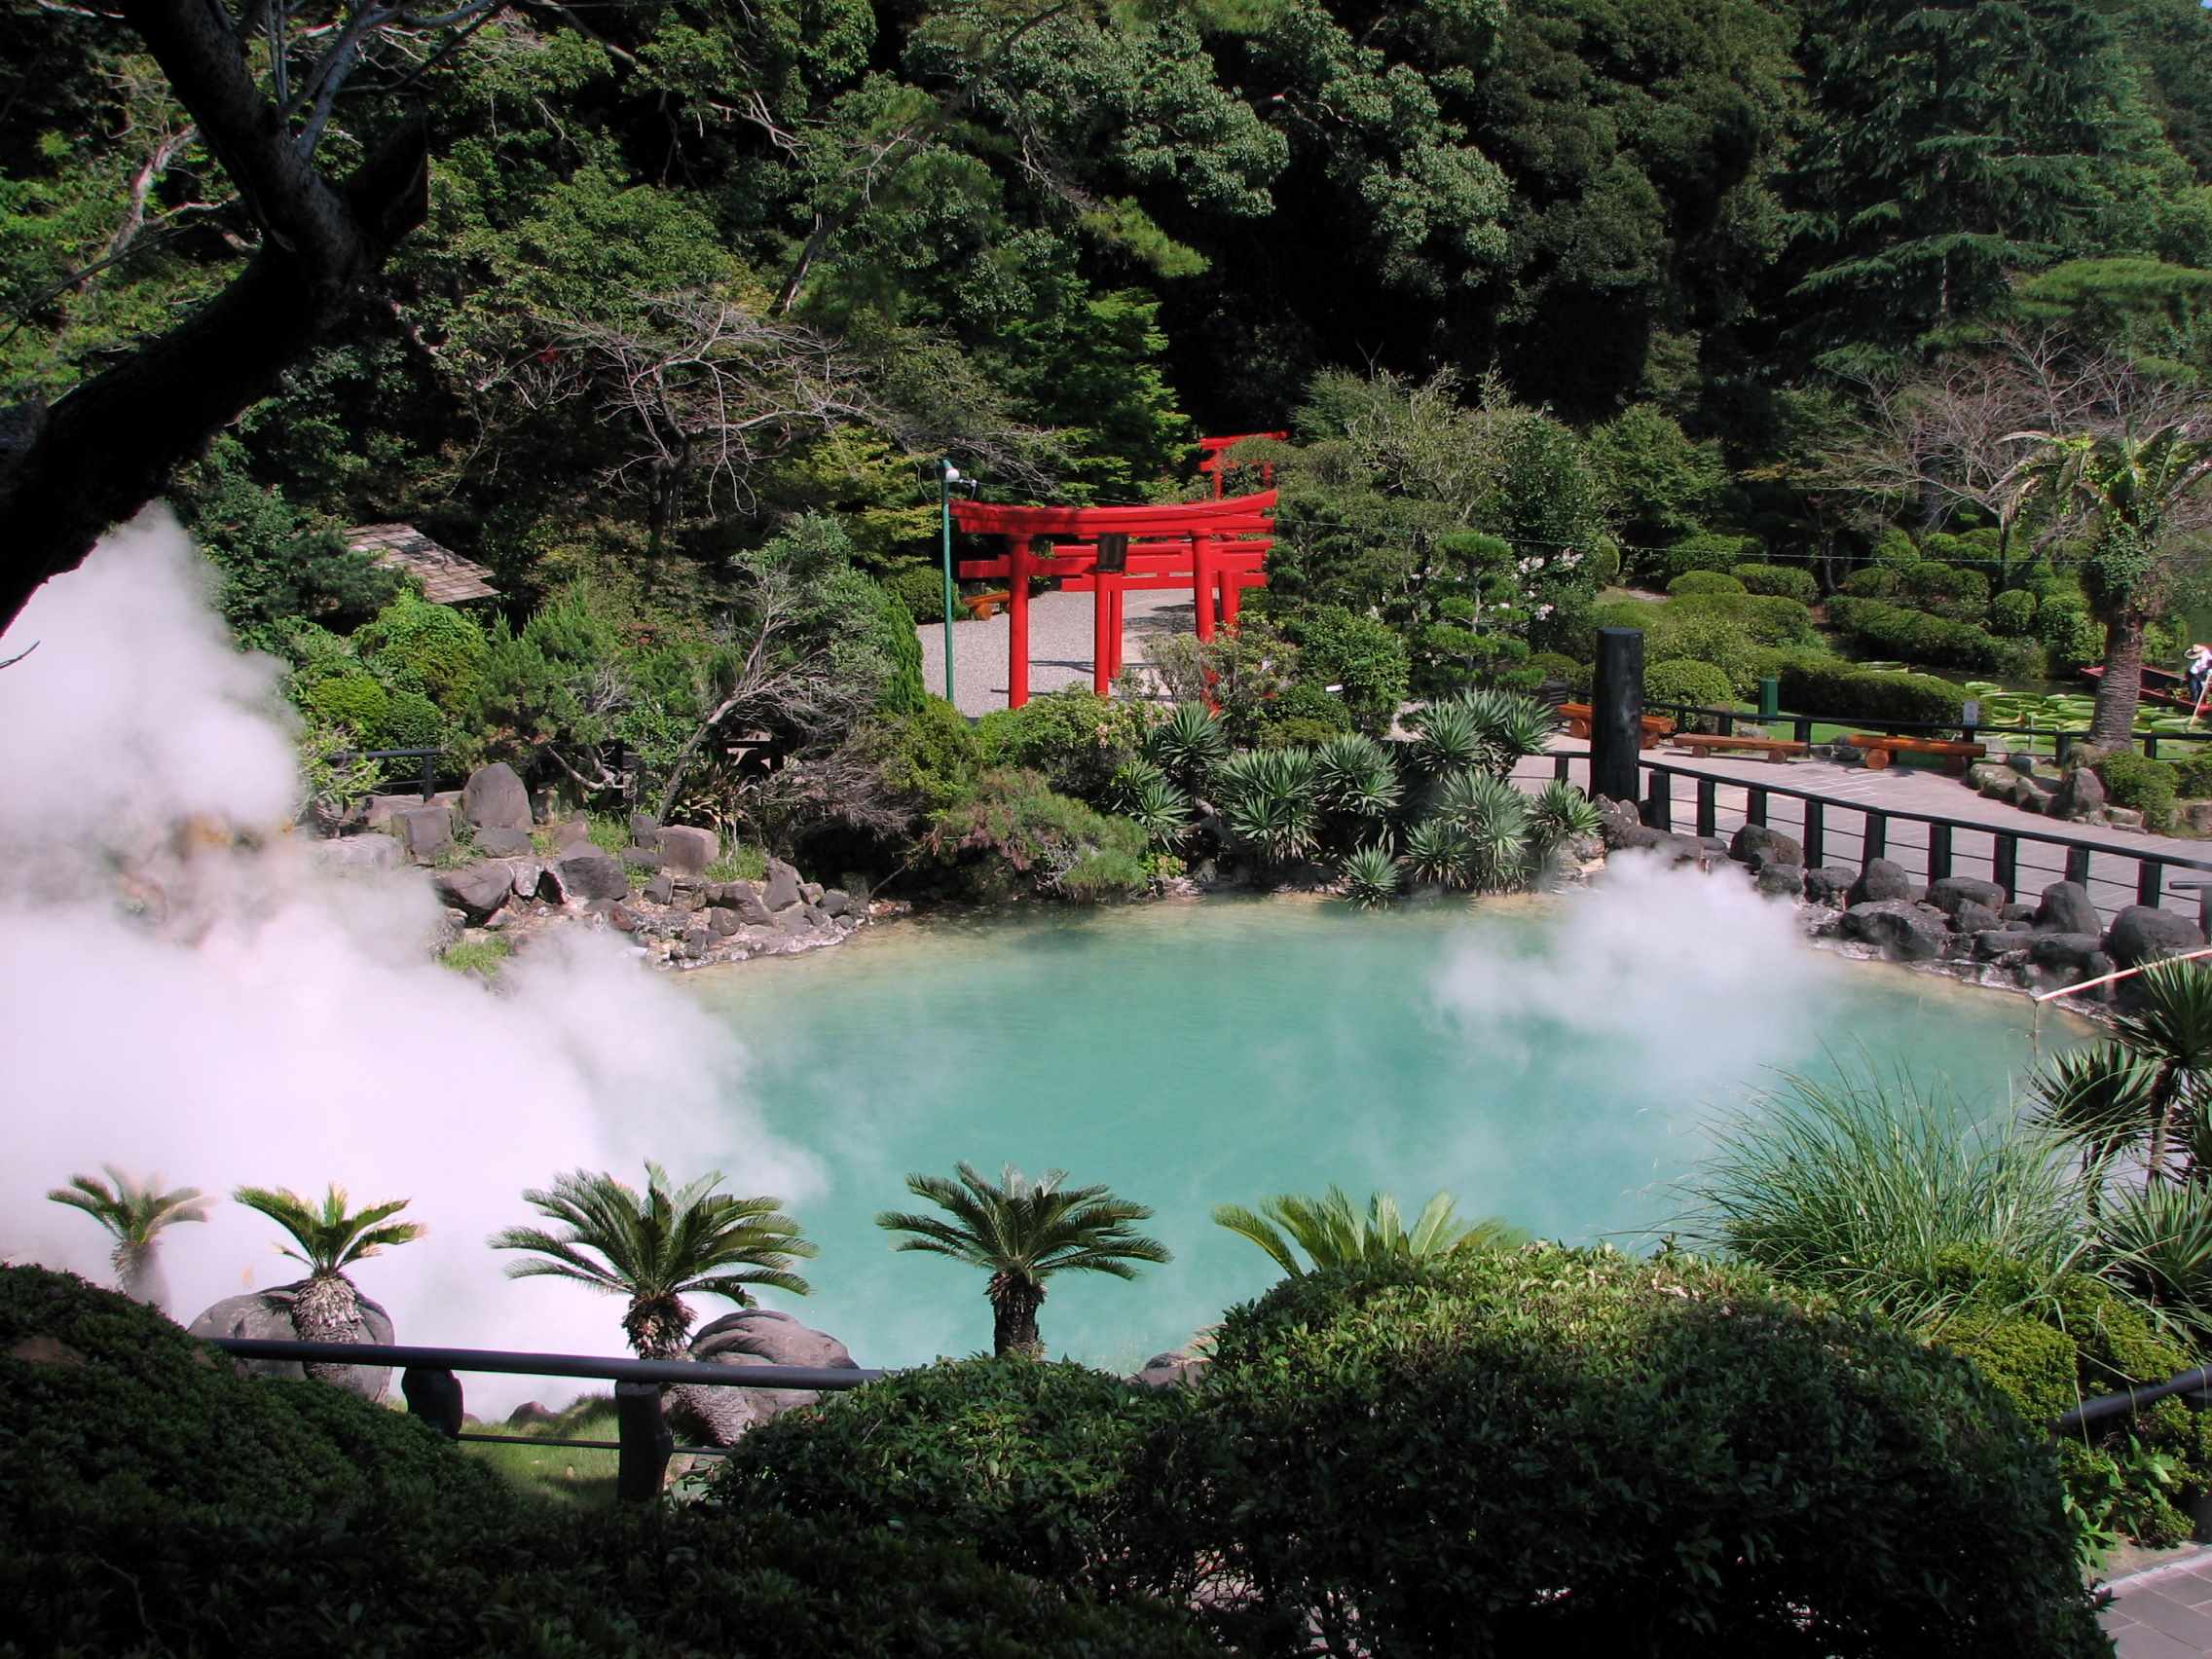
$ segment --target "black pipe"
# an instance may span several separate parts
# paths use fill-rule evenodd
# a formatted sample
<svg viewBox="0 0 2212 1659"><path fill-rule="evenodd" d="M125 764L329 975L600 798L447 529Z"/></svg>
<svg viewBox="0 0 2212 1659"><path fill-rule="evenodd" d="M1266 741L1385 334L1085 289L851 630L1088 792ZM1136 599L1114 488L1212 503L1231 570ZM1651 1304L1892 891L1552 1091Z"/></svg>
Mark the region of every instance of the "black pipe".
<svg viewBox="0 0 2212 1659"><path fill-rule="evenodd" d="M1590 719L1592 754L1590 794L1634 803L1639 795L1639 761L1641 744L1643 636L1641 629L1606 627L1597 631L1597 655Z"/></svg>

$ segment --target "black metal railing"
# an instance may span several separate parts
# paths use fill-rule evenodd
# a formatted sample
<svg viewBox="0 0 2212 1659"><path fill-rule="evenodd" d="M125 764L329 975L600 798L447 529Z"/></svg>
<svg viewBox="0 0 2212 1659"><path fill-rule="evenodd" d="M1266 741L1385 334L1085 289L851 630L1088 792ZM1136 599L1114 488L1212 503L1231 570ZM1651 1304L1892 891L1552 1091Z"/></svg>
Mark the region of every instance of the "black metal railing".
<svg viewBox="0 0 2212 1659"><path fill-rule="evenodd" d="M1713 720L1719 735L1732 735L1738 722L1771 728L1788 726L1797 742L1811 744L1814 727L1824 725L1887 735L1948 734L1967 742L1978 742L1991 737L2016 736L2052 741L2055 758L2062 764L2076 743L2087 737L2087 729L2068 730L2033 726L1986 724L1963 720L1927 721L1815 714L1779 713L1768 717L1742 709L1654 701L1645 703L1644 712L1668 714L1679 721L1694 719ZM2160 742L2189 744L2212 741L2212 729L2185 732L2135 731L2132 735L2149 758L2157 758Z"/></svg>
<svg viewBox="0 0 2212 1659"><path fill-rule="evenodd" d="M435 793L439 770L438 764L446 751L434 749L400 749L336 752L331 757L335 760L367 759L375 760L407 759L420 761L419 785L421 797L426 801Z"/></svg>
<svg viewBox="0 0 2212 1659"><path fill-rule="evenodd" d="M2139 1410L2177 1395L2206 1396L2190 1402L2199 1408L2212 1404L2212 1367L2199 1367L2155 1384L2132 1385L2123 1391L2088 1399L2056 1419L2051 1430L2060 1433L2073 1431L2103 1420L2130 1415Z"/></svg>
<svg viewBox="0 0 2212 1659"><path fill-rule="evenodd" d="M670 1458L677 1454L720 1456L726 1448L676 1446L662 1412L662 1389L671 1384L819 1391L853 1389L887 1375L880 1369L737 1365L686 1360L656 1360L398 1345L350 1344L241 1338L210 1338L211 1343L239 1359L399 1366L410 1412L424 1417L449 1438L472 1442L614 1451L617 1455L617 1494L626 1501L647 1501L660 1493ZM466 1372L614 1381L618 1440L605 1441L465 1431L461 1426L461 1390L455 1373Z"/></svg>

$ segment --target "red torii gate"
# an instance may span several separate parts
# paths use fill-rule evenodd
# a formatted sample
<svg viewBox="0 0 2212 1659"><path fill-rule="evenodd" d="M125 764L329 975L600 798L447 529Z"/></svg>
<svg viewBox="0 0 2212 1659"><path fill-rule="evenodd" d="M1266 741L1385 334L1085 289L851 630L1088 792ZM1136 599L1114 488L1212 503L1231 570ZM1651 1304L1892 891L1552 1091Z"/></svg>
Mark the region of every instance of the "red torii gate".
<svg viewBox="0 0 2212 1659"><path fill-rule="evenodd" d="M1279 441L1287 440L1288 432L1279 430L1198 438L1198 443L1202 455L1197 465L1198 472L1212 479L1214 495L1217 499L1224 498L1226 484L1226 470L1222 463L1225 453L1235 446L1256 437ZM1265 461L1261 466L1263 486L1272 486L1273 482L1273 464Z"/></svg>
<svg viewBox="0 0 2212 1659"><path fill-rule="evenodd" d="M1104 696L1121 664L1122 595L1129 588L1192 587L1198 637L1208 640L1215 634L1217 603L1223 622L1234 624L1242 588L1267 584L1264 564L1278 492L1271 490L1253 495L1190 503L1106 507L1057 507L953 501L951 515L963 531L1005 537L1009 551L1001 557L958 562L960 578L1004 580L1007 584L1010 638L1009 707L1022 707L1028 699L1028 581L1033 576L1059 577L1065 590L1094 593L1094 688ZM1125 537L1125 554L1118 568L1099 569L1098 536ZM1039 538L1063 541L1044 556L1031 552Z"/></svg>

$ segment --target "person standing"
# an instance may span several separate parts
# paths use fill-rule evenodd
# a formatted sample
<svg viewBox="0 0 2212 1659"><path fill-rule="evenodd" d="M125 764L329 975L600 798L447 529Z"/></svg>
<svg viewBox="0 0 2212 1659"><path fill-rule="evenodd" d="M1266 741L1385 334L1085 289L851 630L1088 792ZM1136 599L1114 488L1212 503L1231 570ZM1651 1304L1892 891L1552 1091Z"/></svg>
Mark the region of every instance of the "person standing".
<svg viewBox="0 0 2212 1659"><path fill-rule="evenodd" d="M2189 648L2185 661L2188 699L2194 708L2204 701L2207 683L2212 682L2212 645L2197 642Z"/></svg>

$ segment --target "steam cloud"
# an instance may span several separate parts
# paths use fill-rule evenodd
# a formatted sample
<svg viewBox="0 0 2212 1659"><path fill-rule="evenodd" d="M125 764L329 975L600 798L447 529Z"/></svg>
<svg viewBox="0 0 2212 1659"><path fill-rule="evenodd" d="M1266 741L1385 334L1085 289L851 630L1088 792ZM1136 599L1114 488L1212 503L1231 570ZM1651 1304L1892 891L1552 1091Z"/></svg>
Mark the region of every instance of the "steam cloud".
<svg viewBox="0 0 2212 1659"><path fill-rule="evenodd" d="M0 643L0 659L36 645L0 682L0 1258L36 1261L108 1283L107 1237L88 1217L45 1201L46 1191L104 1162L222 1195L238 1184L287 1186L314 1198L334 1179L359 1203L405 1196L429 1236L360 1265L354 1280L392 1313L400 1342L621 1352L618 1302L556 1280L507 1281L484 1240L497 1227L534 1219L519 1195L571 1168L612 1169L635 1183L649 1156L679 1180L719 1168L735 1190L803 1202L823 1186L815 1160L768 1133L744 1094L745 1052L712 1016L640 969L611 936L555 939L508 967L494 996L426 959L437 903L418 874L338 875L319 867L289 824L298 789L275 663L238 653L206 603L205 568L168 514L154 511L109 537L80 571L47 583ZM184 1321L220 1297L298 1277L266 1219L226 1200L207 1221L164 1235L171 1311ZM484 1412L573 1385L469 1377L470 1407ZM239 851L211 823L259 833L258 848Z"/></svg>

